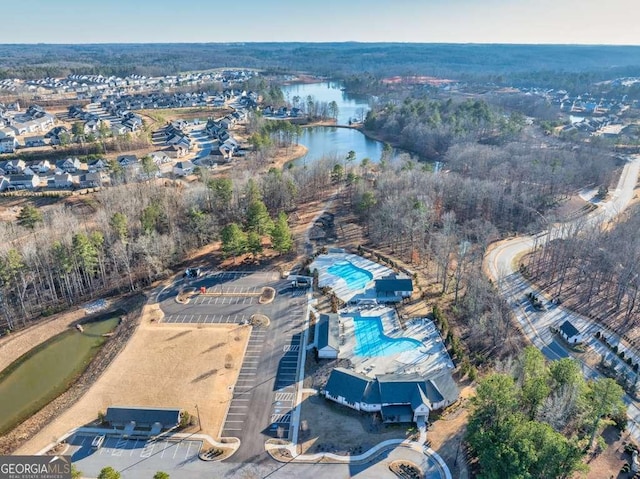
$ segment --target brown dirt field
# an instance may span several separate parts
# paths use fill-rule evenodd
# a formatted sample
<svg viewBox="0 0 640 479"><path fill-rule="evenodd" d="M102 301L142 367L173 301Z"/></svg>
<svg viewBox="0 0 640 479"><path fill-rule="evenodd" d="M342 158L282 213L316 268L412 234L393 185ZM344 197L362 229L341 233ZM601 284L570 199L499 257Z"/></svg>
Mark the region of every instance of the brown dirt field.
<svg viewBox="0 0 640 479"><path fill-rule="evenodd" d="M372 414L358 412L328 401L320 396L306 394L302 405L300 441L300 453L332 452L340 454L351 451L357 454L365 451L380 442L390 439L406 439L408 425L396 425L388 426L378 423L374 424ZM304 424L306 420L306 431Z"/></svg>
<svg viewBox="0 0 640 479"><path fill-rule="evenodd" d="M461 389L460 397L460 401L445 411L439 419L434 421L427 433L427 438L431 444L431 448L437 452L443 459L449 467L453 477L461 479L465 479L469 477L464 456L464 449L461 445L465 434L468 421L468 411L467 406L469 397L475 393L475 387L467 386Z"/></svg>
<svg viewBox="0 0 640 479"><path fill-rule="evenodd" d="M159 317L157 312L147 311L141 324L125 348L88 392L74 405L41 431L18 450L17 454L33 454L69 430L95 420L99 411L105 411L109 405L125 405L167 407L179 407L195 415L195 404L199 405L203 432L217 439L232 394L229 388L235 384L250 331L250 327L215 325L205 327L194 325L164 325L151 320ZM232 356L232 368L225 368L225 357Z"/></svg>
<svg viewBox="0 0 640 479"><path fill-rule="evenodd" d="M69 328L71 324L82 319L88 315L81 309L77 309L72 311L63 313L56 315L49 319L36 323L27 329L18 331L0 339L0 372L21 356L39 344L60 333Z"/></svg>
<svg viewBox="0 0 640 479"><path fill-rule="evenodd" d="M608 446L604 451L595 458L587 458L586 462L589 467L589 471L586 475L576 475L575 478L596 479L607 479L611 477L615 477L621 479L632 478L633 474L618 474L625 462L631 462L631 455L624 451L624 443L628 442L628 434L624 433L620 436L619 431L613 427L610 426L602 433Z"/></svg>

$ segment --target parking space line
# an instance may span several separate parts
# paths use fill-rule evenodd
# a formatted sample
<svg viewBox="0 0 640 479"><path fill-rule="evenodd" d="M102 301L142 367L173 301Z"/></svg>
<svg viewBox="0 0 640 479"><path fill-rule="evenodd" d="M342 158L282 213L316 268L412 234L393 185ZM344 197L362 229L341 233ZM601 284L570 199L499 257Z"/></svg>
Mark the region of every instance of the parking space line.
<svg viewBox="0 0 640 479"><path fill-rule="evenodd" d="M156 443L147 443L141 452L140 455L141 458L147 458L151 456L155 447Z"/></svg>
<svg viewBox="0 0 640 479"><path fill-rule="evenodd" d="M130 457L132 457L134 453L137 449L138 444L139 440L137 439L136 439L134 444L132 448L131 447Z"/></svg>
<svg viewBox="0 0 640 479"><path fill-rule="evenodd" d="M177 446L174 451L172 458L175 458L176 455L179 449L180 449L181 443L178 443Z"/></svg>

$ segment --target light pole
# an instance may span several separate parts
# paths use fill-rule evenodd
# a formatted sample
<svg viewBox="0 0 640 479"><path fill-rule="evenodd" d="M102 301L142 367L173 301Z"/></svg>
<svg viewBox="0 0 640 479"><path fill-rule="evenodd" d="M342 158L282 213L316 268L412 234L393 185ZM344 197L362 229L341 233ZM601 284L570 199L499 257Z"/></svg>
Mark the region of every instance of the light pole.
<svg viewBox="0 0 640 479"><path fill-rule="evenodd" d="M197 412L198 420L199 431L203 430L202 429L201 423L201 419L199 409L197 404L195 404L196 412Z"/></svg>

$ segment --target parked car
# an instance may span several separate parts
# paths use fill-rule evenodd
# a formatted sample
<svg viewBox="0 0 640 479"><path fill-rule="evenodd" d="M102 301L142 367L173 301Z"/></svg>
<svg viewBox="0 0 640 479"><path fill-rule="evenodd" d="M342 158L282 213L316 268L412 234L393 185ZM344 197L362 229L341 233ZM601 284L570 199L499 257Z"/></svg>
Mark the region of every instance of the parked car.
<svg viewBox="0 0 640 479"><path fill-rule="evenodd" d="M196 278L200 276L201 276L202 272L201 273L201 268L187 268L183 274L183 278Z"/></svg>
<svg viewBox="0 0 640 479"><path fill-rule="evenodd" d="M91 448L94 449L99 449L103 444L105 439L105 435L99 435L95 437L94 438L91 444Z"/></svg>

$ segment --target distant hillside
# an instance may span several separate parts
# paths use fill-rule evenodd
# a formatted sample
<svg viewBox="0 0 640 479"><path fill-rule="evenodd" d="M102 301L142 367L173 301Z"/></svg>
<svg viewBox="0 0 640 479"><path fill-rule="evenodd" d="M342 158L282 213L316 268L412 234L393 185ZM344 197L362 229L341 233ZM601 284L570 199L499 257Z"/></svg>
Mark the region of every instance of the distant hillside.
<svg viewBox="0 0 640 479"><path fill-rule="evenodd" d="M640 46L514 45L460 44L339 43L239 43L235 44L166 44L0 45L0 77L39 78L46 76L64 76L70 73L97 73L122 76L132 73L156 75L231 66L237 66L284 70L301 70L334 76L339 76L368 71L377 76L410 74L444 76L460 79L482 78L500 81L510 78L527 79L526 74L537 71L536 82L545 81L545 77L586 72L597 74L594 78L617 76L640 75Z"/></svg>

